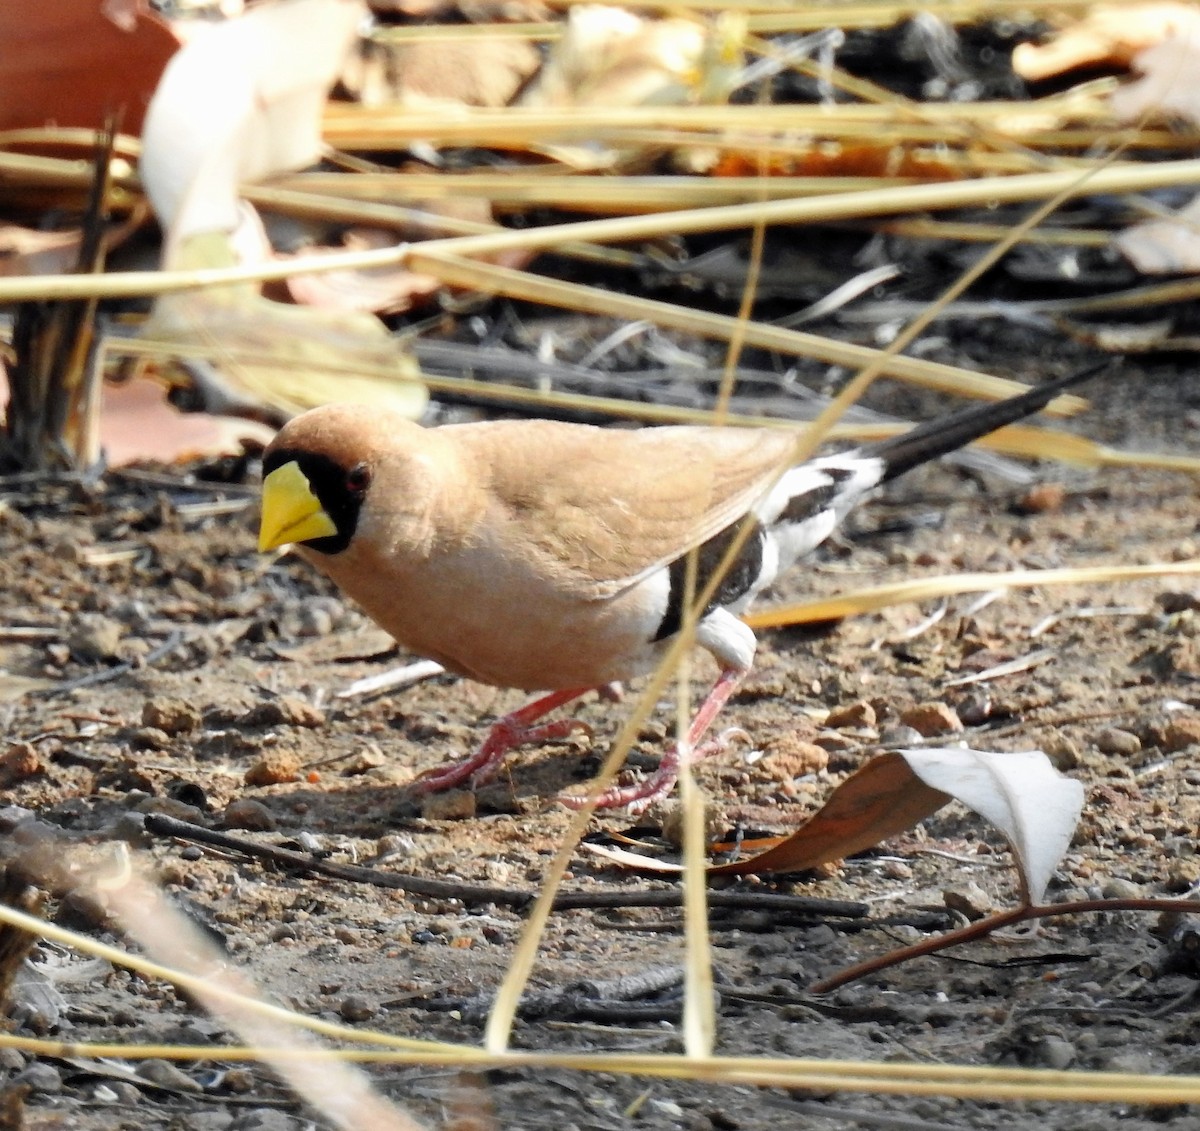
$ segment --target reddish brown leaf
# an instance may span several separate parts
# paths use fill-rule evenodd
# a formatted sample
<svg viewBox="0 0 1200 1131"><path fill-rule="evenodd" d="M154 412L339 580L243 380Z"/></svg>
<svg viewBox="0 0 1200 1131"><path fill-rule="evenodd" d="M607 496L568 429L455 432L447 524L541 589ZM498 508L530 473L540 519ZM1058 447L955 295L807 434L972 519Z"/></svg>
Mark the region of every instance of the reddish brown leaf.
<svg viewBox="0 0 1200 1131"><path fill-rule="evenodd" d="M737 875L804 870L852 854L908 829L946 804L951 796L926 785L917 777L901 754L886 753L871 760L835 790L821 810L800 829L774 847L757 856L710 868L708 873Z"/></svg>
<svg viewBox="0 0 1200 1131"><path fill-rule="evenodd" d="M102 128L110 112L121 111L120 129L126 133L139 134L146 108L164 67L179 45L168 25L150 12L145 0L124 0L116 6L100 0L40 0L38 4L0 3L0 130L51 125Z"/></svg>

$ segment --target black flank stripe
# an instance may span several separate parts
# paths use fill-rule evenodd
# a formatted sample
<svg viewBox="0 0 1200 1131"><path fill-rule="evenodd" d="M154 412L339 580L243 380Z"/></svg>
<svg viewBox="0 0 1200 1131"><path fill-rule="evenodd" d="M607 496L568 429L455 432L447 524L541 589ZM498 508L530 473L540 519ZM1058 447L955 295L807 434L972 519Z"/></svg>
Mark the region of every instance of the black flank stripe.
<svg viewBox="0 0 1200 1131"><path fill-rule="evenodd" d="M822 472L829 477L830 482L792 497L781 513L777 521L781 524L797 524L805 522L827 508L840 492L842 484L854 477L855 471L844 468L825 468Z"/></svg>
<svg viewBox="0 0 1200 1131"><path fill-rule="evenodd" d="M720 583L704 613L733 602L750 590L761 572L765 530L755 523L733 564ZM687 554L669 564L669 592L667 606L653 640L660 641L678 633L682 623L687 575ZM709 583L743 524L739 522L715 535L699 547L695 584L696 592L702 591Z"/></svg>

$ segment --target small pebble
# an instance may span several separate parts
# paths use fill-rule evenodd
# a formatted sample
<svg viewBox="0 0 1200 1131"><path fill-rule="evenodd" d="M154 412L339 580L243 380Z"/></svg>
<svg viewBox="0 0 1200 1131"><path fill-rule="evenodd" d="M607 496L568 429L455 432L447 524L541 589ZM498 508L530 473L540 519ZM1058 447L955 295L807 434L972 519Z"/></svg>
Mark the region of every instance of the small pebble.
<svg viewBox="0 0 1200 1131"><path fill-rule="evenodd" d="M63 1083L61 1075L57 1069L48 1064L36 1061L29 1064L10 1081L11 1085L26 1085L33 1094L54 1095L61 1093L63 1089Z"/></svg>
<svg viewBox="0 0 1200 1131"><path fill-rule="evenodd" d="M1118 900L1123 899L1138 899L1144 897L1144 892L1141 886L1127 879L1119 877L1108 878L1101 888L1101 898Z"/></svg>
<svg viewBox="0 0 1200 1131"><path fill-rule="evenodd" d="M7 784L13 784L44 773L45 767L35 746L27 742L13 742L0 760L0 779Z"/></svg>
<svg viewBox="0 0 1200 1131"><path fill-rule="evenodd" d="M929 702L909 707L901 713L900 720L903 725L910 727L926 738L943 734L962 731L964 727L958 715L948 704L941 702Z"/></svg>
<svg viewBox="0 0 1200 1131"><path fill-rule="evenodd" d="M261 802L252 798L242 798L231 802L225 809L222 820L225 827L244 829L252 831L270 831L276 828L276 821L270 810Z"/></svg>
<svg viewBox="0 0 1200 1131"><path fill-rule="evenodd" d="M238 721L241 725L255 727L271 727L283 725L316 728L324 726L326 719L324 712L303 700L289 696L279 696L258 704L242 715Z"/></svg>
<svg viewBox="0 0 1200 1131"><path fill-rule="evenodd" d="M1183 715L1173 718L1164 729L1162 737L1162 748L1165 753L1175 753L1200 744L1200 716Z"/></svg>
<svg viewBox="0 0 1200 1131"><path fill-rule="evenodd" d="M1077 768L1083 763L1082 752L1078 744L1065 734L1054 732L1046 739L1043 745L1044 751L1051 762L1058 770L1065 771Z"/></svg>
<svg viewBox="0 0 1200 1131"><path fill-rule="evenodd" d="M1126 757L1135 755L1141 751L1141 742L1138 736L1129 731L1111 727L1101 730L1095 737L1095 745L1100 752L1108 755Z"/></svg>
<svg viewBox="0 0 1200 1131"><path fill-rule="evenodd" d="M300 775L301 764L299 756L293 751L274 749L249 768L244 777L245 784L252 786L265 786L296 781Z"/></svg>
<svg viewBox="0 0 1200 1131"><path fill-rule="evenodd" d="M360 995L348 995L339 1004L339 1014L346 1022L360 1022L368 1020L376 1014L377 1008L372 1002Z"/></svg>
<svg viewBox="0 0 1200 1131"><path fill-rule="evenodd" d="M993 904L990 896L974 882L954 886L943 891L942 895L945 906L964 915L967 919L974 921L983 918L993 909Z"/></svg>
<svg viewBox="0 0 1200 1131"><path fill-rule="evenodd" d="M126 627L114 619L98 614L82 614L77 619L66 641L69 652L82 661L110 660L117 656Z"/></svg>
<svg viewBox="0 0 1200 1131"><path fill-rule="evenodd" d="M168 735L175 735L195 730L201 724L201 714L197 708L183 699L148 699L143 705L141 720L143 726L155 728Z"/></svg>
<svg viewBox="0 0 1200 1131"><path fill-rule="evenodd" d="M825 725L831 728L873 728L876 724L876 713L871 703L863 700L843 706L833 708L827 717Z"/></svg>
<svg viewBox="0 0 1200 1131"><path fill-rule="evenodd" d="M829 752L823 747L803 739L793 732L783 732L769 740L764 747L764 752L759 764L765 772L777 781L787 781L823 770L828 766Z"/></svg>
<svg viewBox="0 0 1200 1131"><path fill-rule="evenodd" d="M468 790L450 790L445 792L428 795L422 799L421 814L425 820L468 820L475 817L477 806L475 792Z"/></svg>
<svg viewBox="0 0 1200 1131"><path fill-rule="evenodd" d="M1076 1059L1077 1053L1074 1044L1058 1036L1049 1035L1042 1038L1036 1045L1035 1054L1039 1065L1046 1068L1059 1071L1069 1068Z"/></svg>
<svg viewBox="0 0 1200 1131"><path fill-rule="evenodd" d="M920 732L908 725L893 725L884 728L880 733L879 740L880 745L887 748L900 748L920 746L924 744L924 738Z"/></svg>
<svg viewBox="0 0 1200 1131"><path fill-rule="evenodd" d="M141 1062L136 1066L136 1074L144 1079L160 1086L186 1092L199 1092L203 1090L198 1083L172 1063L162 1059L152 1058Z"/></svg>
<svg viewBox="0 0 1200 1131"><path fill-rule="evenodd" d="M1041 514L1060 510L1066 498L1066 488L1060 483L1040 483L1032 486L1015 501L1015 508L1022 514Z"/></svg>

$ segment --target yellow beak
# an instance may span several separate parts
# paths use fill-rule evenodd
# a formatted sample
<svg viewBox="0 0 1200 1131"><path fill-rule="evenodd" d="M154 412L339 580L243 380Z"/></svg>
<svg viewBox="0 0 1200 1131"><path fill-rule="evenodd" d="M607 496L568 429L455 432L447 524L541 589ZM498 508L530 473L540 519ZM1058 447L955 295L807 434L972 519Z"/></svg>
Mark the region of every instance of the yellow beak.
<svg viewBox="0 0 1200 1131"><path fill-rule="evenodd" d="M308 481L294 460L271 472L263 481L260 527L258 545L261 553L286 544L335 535L338 529L313 492Z"/></svg>

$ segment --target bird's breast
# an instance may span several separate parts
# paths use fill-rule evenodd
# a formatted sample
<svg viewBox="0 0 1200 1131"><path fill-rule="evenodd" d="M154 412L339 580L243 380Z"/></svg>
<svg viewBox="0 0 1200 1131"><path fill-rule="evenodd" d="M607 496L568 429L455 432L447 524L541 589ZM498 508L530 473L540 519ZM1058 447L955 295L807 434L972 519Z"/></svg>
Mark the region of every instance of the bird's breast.
<svg viewBox="0 0 1200 1131"><path fill-rule="evenodd" d="M668 581L665 569L610 597L596 598L579 593L580 586L532 571L526 562L491 553L462 550L410 563L395 555L382 557L352 546L346 553L324 558L306 555L362 606L366 613L405 648L438 661L456 673L494 685L534 690L598 686L614 681L631 679L652 670L663 646L653 641L666 605Z"/></svg>

